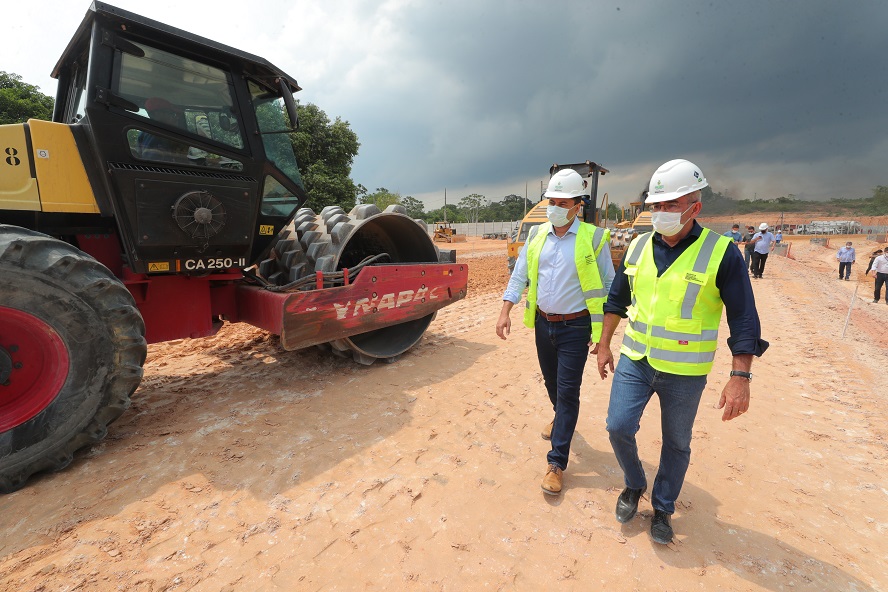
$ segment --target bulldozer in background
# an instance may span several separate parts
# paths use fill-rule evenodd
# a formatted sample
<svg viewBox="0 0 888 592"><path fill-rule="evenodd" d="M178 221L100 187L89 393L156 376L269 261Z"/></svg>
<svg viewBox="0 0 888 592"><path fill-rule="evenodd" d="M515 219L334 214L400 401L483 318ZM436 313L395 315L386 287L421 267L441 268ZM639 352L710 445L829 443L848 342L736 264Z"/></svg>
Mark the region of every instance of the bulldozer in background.
<svg viewBox="0 0 888 592"><path fill-rule="evenodd" d="M437 222L433 234L433 240L437 242L452 242L456 232L449 222Z"/></svg>
<svg viewBox="0 0 888 592"><path fill-rule="evenodd" d="M421 225L396 204L382 212L373 204L358 205L348 213L332 205L316 213L304 205L308 198L288 134L297 126L296 80L264 59L100 2L94 2L51 73L59 81L52 120L0 126L0 445L0 492L18 490L34 472L61 470L70 463L76 450L104 438L108 425L124 412L141 380L148 343L213 335L224 322L246 322L278 335L285 351L315 346L366 365L380 358L390 363L418 342L439 309L466 296L468 268L449 250L439 250Z"/></svg>

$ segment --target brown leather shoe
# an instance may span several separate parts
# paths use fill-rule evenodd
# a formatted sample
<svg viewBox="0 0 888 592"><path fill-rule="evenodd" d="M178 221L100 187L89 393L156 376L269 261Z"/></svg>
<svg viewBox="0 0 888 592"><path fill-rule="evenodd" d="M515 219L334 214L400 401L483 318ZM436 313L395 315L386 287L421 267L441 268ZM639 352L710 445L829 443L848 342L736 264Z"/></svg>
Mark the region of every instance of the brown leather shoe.
<svg viewBox="0 0 888 592"><path fill-rule="evenodd" d="M549 464L541 485L542 491L547 494L552 495L559 495L562 489L563 471L557 465Z"/></svg>
<svg viewBox="0 0 888 592"><path fill-rule="evenodd" d="M554 418L544 429L541 433L542 439L547 440L551 440L551 434L554 424Z"/></svg>

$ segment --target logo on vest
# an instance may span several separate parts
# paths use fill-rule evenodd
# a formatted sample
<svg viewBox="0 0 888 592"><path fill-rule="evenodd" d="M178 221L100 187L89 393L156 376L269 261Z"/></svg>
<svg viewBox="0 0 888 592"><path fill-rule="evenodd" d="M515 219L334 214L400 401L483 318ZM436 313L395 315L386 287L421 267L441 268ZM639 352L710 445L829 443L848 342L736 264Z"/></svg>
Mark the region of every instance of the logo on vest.
<svg viewBox="0 0 888 592"><path fill-rule="evenodd" d="M686 340L679 340L678 343L680 345L687 345L690 343Z"/></svg>
<svg viewBox="0 0 888 592"><path fill-rule="evenodd" d="M585 258L585 262L588 266L595 263L595 257L592 255L586 255Z"/></svg>
<svg viewBox="0 0 888 592"><path fill-rule="evenodd" d="M706 284L707 274L703 274L691 271L685 273L684 280L690 283L694 283L700 285Z"/></svg>

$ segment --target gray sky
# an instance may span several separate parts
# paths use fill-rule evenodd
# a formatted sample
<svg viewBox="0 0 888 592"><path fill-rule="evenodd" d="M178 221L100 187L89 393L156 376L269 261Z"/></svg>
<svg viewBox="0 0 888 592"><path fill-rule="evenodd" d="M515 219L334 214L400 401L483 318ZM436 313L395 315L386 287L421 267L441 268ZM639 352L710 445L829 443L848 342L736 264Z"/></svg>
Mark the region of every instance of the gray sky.
<svg viewBox="0 0 888 592"><path fill-rule="evenodd" d="M738 198L772 198L791 193L803 198L869 197L874 186L888 183L888 34L888 2L804 0L683 1L465 1L251 0L248 10L228 0L213 3L117 0L111 4L261 56L295 77L304 89L297 97L349 122L363 144L354 165L352 178L372 190L380 186L423 199L428 210L452 202L473 192L495 201L512 192L535 200L552 164L595 160L612 171L599 184L613 202L626 203L637 196L659 164L674 158L688 158L701 167L714 189ZM87 0L35 0L4 5L2 70L15 73L54 96L56 84L48 75L89 6Z"/></svg>

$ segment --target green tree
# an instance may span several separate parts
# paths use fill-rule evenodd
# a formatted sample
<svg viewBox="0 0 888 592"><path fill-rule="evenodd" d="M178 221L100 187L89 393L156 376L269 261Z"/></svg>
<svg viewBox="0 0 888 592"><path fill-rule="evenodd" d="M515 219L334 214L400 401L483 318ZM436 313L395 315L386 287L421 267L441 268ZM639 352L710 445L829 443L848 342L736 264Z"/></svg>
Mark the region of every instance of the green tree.
<svg viewBox="0 0 888 592"><path fill-rule="evenodd" d="M609 221L619 221L621 214L621 210L620 206L615 203L609 203L607 209L606 216Z"/></svg>
<svg viewBox="0 0 888 592"><path fill-rule="evenodd" d="M463 214L455 204L447 204L446 206L429 212L422 218L429 223L434 223L445 220L451 223L466 222L466 220Z"/></svg>
<svg viewBox="0 0 888 592"><path fill-rule="evenodd" d="M411 196L403 196L400 202L406 209L409 216L413 218L423 218L425 215L424 206L423 202L418 199Z"/></svg>
<svg viewBox="0 0 888 592"><path fill-rule="evenodd" d="M515 194L511 194L506 196L499 202L500 206L496 214L495 220L520 220L524 217L525 213L531 209L535 205L531 201Z"/></svg>
<svg viewBox="0 0 888 592"><path fill-rule="evenodd" d="M297 102L300 126L298 131L290 134L305 186L310 198L308 205L317 212L327 205L338 205L348 212L354 206L359 189L350 177L352 164L360 146L357 136L347 122L338 117L332 123L324 111L312 103L303 104Z"/></svg>
<svg viewBox="0 0 888 592"><path fill-rule="evenodd" d="M458 207L464 216L467 222L474 223L478 222L480 217L481 212L487 205L487 200L483 195L477 194L471 194L464 197L458 202Z"/></svg>
<svg viewBox="0 0 888 592"><path fill-rule="evenodd" d="M16 74L0 71L0 124L9 124L24 123L30 118L46 120L51 120L54 102L53 98L39 91L39 87L22 82L22 77Z"/></svg>
<svg viewBox="0 0 888 592"><path fill-rule="evenodd" d="M371 203L376 205L381 210L385 210L389 205L398 204L401 200L400 193L392 192L385 188L377 188L375 192L366 195L362 197L362 203Z"/></svg>

